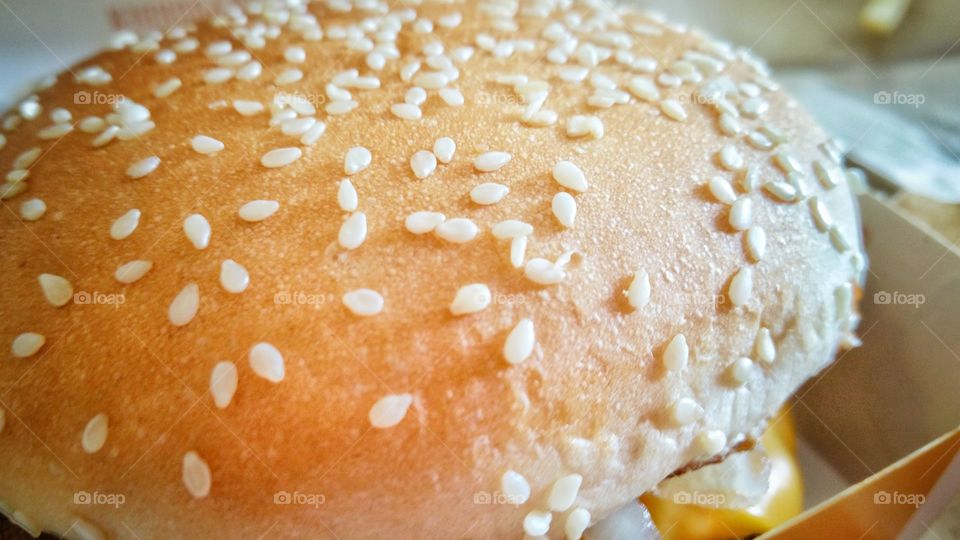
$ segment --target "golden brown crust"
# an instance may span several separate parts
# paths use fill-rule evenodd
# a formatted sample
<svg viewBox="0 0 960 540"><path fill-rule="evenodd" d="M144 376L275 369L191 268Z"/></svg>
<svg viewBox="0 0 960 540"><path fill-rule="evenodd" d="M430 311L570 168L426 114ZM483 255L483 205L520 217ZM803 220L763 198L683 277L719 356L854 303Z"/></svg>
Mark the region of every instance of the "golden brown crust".
<svg viewBox="0 0 960 540"><path fill-rule="evenodd" d="M29 121L10 134L0 157L5 172L19 152L38 144L49 152L31 168L28 192L4 202L2 229L2 334L8 343L24 331L40 332L48 340L36 356L0 361L6 427L0 433L0 501L60 535L80 518L112 537L519 538L525 513L540 508L556 478L575 472L585 477L576 504L600 518L698 457L693 440L703 429L722 430L733 444L753 432L800 383L828 363L847 328L835 321L837 288L856 279L850 252L840 253L814 224L807 203L780 203L761 189L753 191L755 221L767 231L767 255L754 265L746 254L744 235L727 225L728 206L717 202L705 186L711 176L741 177L719 169L715 153L734 140L719 133L715 109L689 100L696 84L660 91L683 98L690 119L676 123L642 100L604 110L586 106L587 83L563 83L543 57L547 46L500 60L479 49L454 83L468 99L462 108L449 107L431 90L420 121L403 121L388 112L409 87L395 73L404 60L389 60L379 91L352 90L361 107L344 117L317 113L328 129L297 163L269 170L258 163L266 151L298 142L267 126L268 114L248 117L206 106L220 99L272 100L285 45L300 42L306 50L305 78L288 89L319 96L334 73L354 66L366 75L362 53L348 51L343 42L305 42L289 31L253 54L266 66L258 81L205 85L200 72L214 64L201 50L229 32L204 25L196 32L202 48L165 66L131 51L104 52L82 65L101 65L115 80L104 88L78 85L67 75L39 97L45 111L66 106L75 116L105 115L110 107L72 103L78 89L125 95L148 108L158 128L137 139L90 148L91 135L74 131L55 143L34 137L47 118ZM774 125L790 138L783 146L805 166L812 193L825 200L845 237L859 250L856 207L847 185L824 191L809 166L826 137L787 95L764 90L772 109L751 126ZM493 238L490 227L505 219L523 219L535 227L526 256L553 260L569 249L576 252L562 284L543 287L510 266L508 242ZM368 238L357 250L345 251L336 240L345 215L335 203L345 150L358 145L372 149L372 167L352 177L369 224ZM546 106L561 114L558 124L538 129L517 123L516 93L491 79L497 73L521 73L554 85ZM482 228L478 239L460 246L404 230L404 217L422 209L472 219ZM549 172L563 158L583 168L591 188L579 195L576 228L565 231L550 212L550 200L561 189ZM77 292L123 295L121 305L71 303L58 309L45 302L36 277L45 272L67 277ZM759 327L772 330L778 358L743 387L730 384L729 367L739 356L752 356ZM632 35L635 54L653 56L663 68L704 39L667 30L659 37ZM475 5L418 7L426 18L461 10L465 22L457 29L436 28L448 47L474 43L477 32L492 31ZM422 181L414 179L407 160L443 135L458 144L453 161ZM276 385L256 376L246 361L249 348L262 340L276 345L286 361L286 378ZM534 320L538 344L530 359L511 367L500 353L507 333L524 316ZM367 412L381 396L410 392L415 402L399 426L371 429ZM213 483L209 497L194 500L181 482L183 454L194 449L210 466ZM216 409L208 391L211 369L220 360L239 366L239 389L227 409ZM534 497L524 505L482 504L509 468L528 478ZM484 282L494 294L492 306L477 314L454 318L447 309L459 287ZM188 325L176 328L167 319L168 304L189 281L200 284L200 312ZM374 317L355 317L339 302L342 293L366 286L383 294L386 309ZM734 308L726 297L731 275L748 264L754 269L754 294L747 306ZM665 409L679 396L693 397L706 411L702 419L678 429L666 419ZM234 259L249 270L251 285L242 295L225 292L217 280L223 259ZM681 332L690 344L690 363L682 374L665 371L661 358L666 342ZM86 421L103 411L110 419L106 446L91 456L79 444ZM563 127L572 114L596 114L604 123L603 139L570 138ZM184 217L199 211L213 228L209 249L196 250L181 231ZM639 268L650 274L651 303L634 312L621 295ZM501 203L482 208L469 200L470 188L488 180L507 184L511 191ZM236 209L254 198L280 200L278 214L260 223L243 222ZM155 267L136 283L121 285L112 277L117 266L134 259L152 260ZM487 149L512 152L513 160L498 172L479 174L471 161ZM124 241L108 237L111 222L133 207L143 212L138 229ZM765 178L782 177L764 151L736 143ZM160 168L139 181L125 176L126 167L151 154L161 157ZM35 223L18 219L19 203L33 196L45 200L48 212ZM188 140L199 133L222 140L226 149L209 157L192 151ZM74 504L77 492L123 495L122 506ZM397 43L405 59L432 38L410 32L407 24ZM277 492L322 496L323 505L274 504ZM174 75L184 87L165 99L154 98L151 88ZM313 5L323 27L358 19ZM611 60L598 67L625 87L633 74ZM527 16L516 35L537 39L545 22ZM750 66L735 61L726 73L738 82L755 78ZM562 537L564 513L557 513L550 536Z"/></svg>

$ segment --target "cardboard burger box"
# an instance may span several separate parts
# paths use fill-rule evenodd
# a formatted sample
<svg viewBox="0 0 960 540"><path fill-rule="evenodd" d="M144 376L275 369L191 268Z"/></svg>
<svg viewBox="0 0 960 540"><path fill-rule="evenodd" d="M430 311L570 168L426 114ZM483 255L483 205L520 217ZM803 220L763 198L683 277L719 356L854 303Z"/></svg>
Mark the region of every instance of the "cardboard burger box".
<svg viewBox="0 0 960 540"><path fill-rule="evenodd" d="M841 354L833 364L799 390L788 405L797 425L807 511L761 537L765 539L848 538L960 538L960 332L956 326L960 313L960 252L941 236L882 197L868 192L860 197L865 243L870 265L861 306L862 320L858 333L864 345ZM120 27L149 28L170 26L169 17L203 18L223 2L211 1L198 10L195 2L128 0L124 2L90 1L81 6L58 0L37 3L26 0L7 0L19 18L0 20L0 48L14 53L3 68L0 79L0 88L7 101L0 101L0 109L8 109L33 79L80 59L101 45L82 41ZM1 522L0 540L21 540L29 537L10 523ZM57 57L31 43L20 24L45 37L45 44Z"/></svg>

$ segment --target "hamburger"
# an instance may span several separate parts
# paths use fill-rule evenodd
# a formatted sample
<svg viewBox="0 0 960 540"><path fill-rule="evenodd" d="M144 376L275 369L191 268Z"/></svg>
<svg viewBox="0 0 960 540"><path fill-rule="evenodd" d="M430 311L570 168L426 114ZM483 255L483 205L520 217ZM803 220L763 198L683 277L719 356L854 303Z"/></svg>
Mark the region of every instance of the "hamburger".
<svg viewBox="0 0 960 540"><path fill-rule="evenodd" d="M630 7L597 2L301 2L260 1L161 32L119 33L108 49L48 80L2 118L2 326L8 346L0 398L0 510L25 531L77 538L611 538L658 534L637 497L669 493L663 481L711 470L752 449L794 390L833 361L837 348L855 345L856 304L864 266L855 198L837 146L749 51Z"/></svg>

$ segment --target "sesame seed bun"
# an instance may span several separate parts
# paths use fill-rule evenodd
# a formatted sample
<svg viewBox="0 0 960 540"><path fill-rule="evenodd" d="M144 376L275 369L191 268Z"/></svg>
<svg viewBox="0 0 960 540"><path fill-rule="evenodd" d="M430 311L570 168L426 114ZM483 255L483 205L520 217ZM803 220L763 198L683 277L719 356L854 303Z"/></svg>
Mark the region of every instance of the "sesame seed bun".
<svg viewBox="0 0 960 540"><path fill-rule="evenodd" d="M232 16L174 32L155 51L143 35L82 63L12 114L34 117L7 131L0 166L28 178L7 183L0 220L2 332L11 353L1 362L0 509L29 530L79 538L514 538L543 531L551 538L573 537L676 471L716 459L754 437L794 390L833 359L838 346L854 342L856 292L863 269L856 204L833 143L748 53L646 14L576 3L565 13L526 3L517 15L508 3L395 7L396 41L384 14L333 2L309 6L324 34L295 8ZM75 129L44 131L57 107L69 110ZM249 30L266 17L283 31L268 40ZM368 43L345 29L367 18Z"/></svg>

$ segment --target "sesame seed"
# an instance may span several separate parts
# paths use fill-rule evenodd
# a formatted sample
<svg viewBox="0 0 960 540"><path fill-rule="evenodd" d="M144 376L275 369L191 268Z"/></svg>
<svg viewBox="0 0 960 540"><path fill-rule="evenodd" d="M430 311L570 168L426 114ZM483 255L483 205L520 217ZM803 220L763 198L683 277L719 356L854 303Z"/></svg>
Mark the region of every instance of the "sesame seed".
<svg viewBox="0 0 960 540"><path fill-rule="evenodd" d="M405 94L404 102L418 106L422 104L427 98L426 91L422 88L414 86L410 88Z"/></svg>
<svg viewBox="0 0 960 540"><path fill-rule="evenodd" d="M828 232L831 243L838 252L842 253L850 250L851 247L849 242L838 227L835 225L829 228Z"/></svg>
<svg viewBox="0 0 960 540"><path fill-rule="evenodd" d="M97 148L104 146L112 141L120 131L120 126L112 125L107 127L96 137L92 141L92 146Z"/></svg>
<svg viewBox="0 0 960 540"><path fill-rule="evenodd" d="M752 201L745 197L736 200L731 206L729 214L729 222L732 228L736 230L741 231L748 229L752 225L753 215L753 208Z"/></svg>
<svg viewBox="0 0 960 540"><path fill-rule="evenodd" d="M552 486L548 499L548 506L551 511L558 512L563 512L569 509L573 504L579 491L583 479L581 475L577 474L571 474L559 478Z"/></svg>
<svg viewBox="0 0 960 540"><path fill-rule="evenodd" d="M653 80L648 77L638 76L631 79L628 86L629 91L637 98L646 101L653 102L660 99L660 92L653 81Z"/></svg>
<svg viewBox="0 0 960 540"><path fill-rule="evenodd" d="M525 318L518 322L508 335L503 348L503 355L507 362L511 364L518 364L522 362L532 354L535 344L535 330L532 320Z"/></svg>
<svg viewBox="0 0 960 540"><path fill-rule="evenodd" d="M754 371L754 365L751 359L746 357L739 357L731 366L729 372L731 379L738 384L742 385L748 382L752 378Z"/></svg>
<svg viewBox="0 0 960 540"><path fill-rule="evenodd" d="M191 282L182 289L173 300L169 306L168 311L168 318L171 323L176 326L183 326L192 321L198 310L200 297L198 284Z"/></svg>
<svg viewBox="0 0 960 540"><path fill-rule="evenodd" d="M808 199L808 205L816 226L820 232L828 232L833 225L833 221L828 209L824 203L817 197L815 196Z"/></svg>
<svg viewBox="0 0 960 540"><path fill-rule="evenodd" d="M18 195L26 190L29 185L25 182L12 182L6 181L0 188L0 199L4 200L12 198Z"/></svg>
<svg viewBox="0 0 960 540"><path fill-rule="evenodd" d="M367 317L379 314L383 310L384 304L384 299L378 292L370 289L359 289L347 293L343 295L342 300L343 304L355 315Z"/></svg>
<svg viewBox="0 0 960 540"><path fill-rule="evenodd" d="M232 68L222 67L216 67L205 71L203 75L203 80L208 84L220 84L229 81L234 75L234 71Z"/></svg>
<svg viewBox="0 0 960 540"><path fill-rule="evenodd" d="M7 174L5 178L6 182L11 184L16 183L22 182L28 178L30 174L29 170L20 169L16 169L11 171Z"/></svg>
<svg viewBox="0 0 960 540"><path fill-rule="evenodd" d="M552 515L549 511L531 510L525 517L523 523L524 532L528 535L534 537L539 537L545 535L549 530L552 519Z"/></svg>
<svg viewBox="0 0 960 540"><path fill-rule="evenodd" d="M68 303L72 299L73 293L73 288L70 282L66 279L57 275L47 273L39 274L38 280L43 294L47 301L53 306L60 307Z"/></svg>
<svg viewBox="0 0 960 540"><path fill-rule="evenodd" d="M567 228L573 228L576 217L577 206L574 198L569 193L563 192L558 192L552 200L552 212L560 224Z"/></svg>
<svg viewBox="0 0 960 540"><path fill-rule="evenodd" d="M254 345L249 352L248 357L249 363L255 374L273 383L279 383L284 379L285 373L285 369L283 356L277 348L269 343L261 342Z"/></svg>
<svg viewBox="0 0 960 540"><path fill-rule="evenodd" d="M452 314L457 315L463 315L476 313L485 309L489 306L492 300L492 296L488 287L484 284L477 283L464 286L459 289L456 294L454 299L449 308Z"/></svg>
<svg viewBox="0 0 960 540"><path fill-rule="evenodd" d="M796 188L788 183L779 181L771 181L773 182L768 182L763 185L764 189L775 198L784 202L790 202L795 201L798 195Z"/></svg>
<svg viewBox="0 0 960 540"><path fill-rule="evenodd" d="M288 85L300 81L303 77L303 73L300 69L292 68L283 71L275 78L274 83L279 86Z"/></svg>
<svg viewBox="0 0 960 540"><path fill-rule="evenodd" d="M249 273L243 266L230 259L222 260L219 279L222 286L226 291L233 293L241 293L249 286Z"/></svg>
<svg viewBox="0 0 960 540"><path fill-rule="evenodd" d="M50 140L60 138L73 130L72 124L66 123L60 123L45 127L37 132L37 138L44 140Z"/></svg>
<svg viewBox="0 0 960 540"><path fill-rule="evenodd" d="M720 176L716 176L711 178L708 184L709 189L712 195L721 203L732 205L737 199L735 192L729 181Z"/></svg>
<svg viewBox="0 0 960 540"><path fill-rule="evenodd" d="M581 508L575 508L567 517L564 530L567 540L574 540L582 538L584 532L590 524L591 519L591 515L588 510Z"/></svg>
<svg viewBox="0 0 960 540"><path fill-rule="evenodd" d="M365 62L368 67L375 71L381 71L385 67L386 63L386 58L382 52L378 51L371 51L365 58Z"/></svg>
<svg viewBox="0 0 960 540"><path fill-rule="evenodd" d="M189 494L196 499L208 497L212 484L212 478L210 469L206 462L194 451L189 451L184 454L182 465L182 480Z"/></svg>
<svg viewBox="0 0 960 540"><path fill-rule="evenodd" d="M14 160L12 165L12 169L27 169L39 158L42 153L42 149L39 147L34 147L20 153Z"/></svg>
<svg viewBox="0 0 960 540"><path fill-rule="evenodd" d="M663 363L667 370L672 371L679 371L685 369L688 362L689 354L689 348L684 334L677 334L670 342L664 350L663 357Z"/></svg>
<svg viewBox="0 0 960 540"><path fill-rule="evenodd" d="M216 407L220 409L225 409L231 402L234 396L238 386L238 371L236 366L233 362L227 361L220 361L214 367L211 372L210 383L210 391Z"/></svg>
<svg viewBox="0 0 960 540"><path fill-rule="evenodd" d="M347 114L358 106L358 102L351 100L336 100L328 103L325 107L326 112L331 115L335 116Z"/></svg>
<svg viewBox="0 0 960 540"><path fill-rule="evenodd" d="M293 147L286 147L269 151L261 157L261 164L268 168L279 168L290 164L302 157L302 152L299 148Z"/></svg>
<svg viewBox="0 0 960 540"><path fill-rule="evenodd" d="M851 309L854 302L853 286L848 282L840 285L834 290L835 298L835 304L836 314L835 319L838 321L845 321L849 319L851 315Z"/></svg>
<svg viewBox="0 0 960 540"><path fill-rule="evenodd" d="M428 233L434 231L440 224L444 222L446 218L443 214L436 212L424 211L420 211L410 214L405 220L405 228L411 233L419 235Z"/></svg>
<svg viewBox="0 0 960 540"><path fill-rule="evenodd" d="M32 332L26 332L18 335L13 341L11 347L11 351L14 357L21 358L27 358L36 354L45 342L45 337L40 334Z"/></svg>
<svg viewBox="0 0 960 540"><path fill-rule="evenodd" d="M90 420L86 425L81 438L81 444L85 452L92 454L98 452L104 445L106 441L108 433L108 419L107 415L103 413L99 413Z"/></svg>
<svg viewBox="0 0 960 540"><path fill-rule="evenodd" d="M741 177L741 182L740 182L742 189L746 192L751 192L757 189L761 184L761 177L759 169L754 166L750 166Z"/></svg>
<svg viewBox="0 0 960 540"><path fill-rule="evenodd" d="M511 239L510 250L510 257L511 265L515 268L520 268L524 266L524 262L528 240L528 236L519 236Z"/></svg>
<svg viewBox="0 0 960 540"><path fill-rule="evenodd" d="M561 265L559 265L551 261L541 258L534 258L527 262L524 268L525 277L532 282L542 285L551 285L559 283L565 279L566 274Z"/></svg>
<svg viewBox="0 0 960 540"><path fill-rule="evenodd" d="M144 260L133 260L118 267L114 274L115 279L120 283L129 284L137 281L143 277L153 266L152 262Z"/></svg>
<svg viewBox="0 0 960 540"><path fill-rule="evenodd" d="M576 165L570 161L562 160L555 165L552 172L553 178L562 186L582 193L588 189L588 183L582 170Z"/></svg>
<svg viewBox="0 0 960 540"><path fill-rule="evenodd" d="M721 132L726 135L731 137L739 135L742 132L743 128L739 120L735 117L724 112L720 117L719 124Z"/></svg>
<svg viewBox="0 0 960 540"><path fill-rule="evenodd" d="M160 165L160 158L156 156L150 156L134 163L127 169L126 174L130 177L134 179L142 178L154 171Z"/></svg>
<svg viewBox="0 0 960 540"><path fill-rule="evenodd" d="M356 249L365 241L367 234L367 221L364 212L355 212L344 221L338 233L338 242L344 248L350 250Z"/></svg>
<svg viewBox="0 0 960 540"><path fill-rule="evenodd" d="M125 239L133 233L139 224L141 213L139 209L131 209L112 223L110 230L110 237L117 240Z"/></svg>
<svg viewBox="0 0 960 540"><path fill-rule="evenodd" d="M755 98L751 98L743 102L740 107L741 112L748 118L756 118L762 115L769 110L769 103L761 98L757 97Z"/></svg>
<svg viewBox="0 0 960 540"><path fill-rule="evenodd" d="M746 241L748 253L754 260L759 262L764 257L766 246L766 235L764 229L760 226L753 226L746 232Z"/></svg>
<svg viewBox="0 0 960 540"><path fill-rule="evenodd" d="M280 123L282 134L289 136L296 136L305 134L317 121L312 117L304 117L300 118L292 118L285 120Z"/></svg>
<svg viewBox="0 0 960 540"><path fill-rule="evenodd" d="M216 41L208 45L205 50L205 54L209 57L215 57L224 55L232 51L232 45L229 41L223 40L219 41Z"/></svg>
<svg viewBox="0 0 960 540"><path fill-rule="evenodd" d="M761 360L768 363L772 363L776 358L776 349L769 329L765 327L761 327L758 332L755 343L755 355Z"/></svg>
<svg viewBox="0 0 960 540"><path fill-rule="evenodd" d="M413 81L416 85L426 89L437 90L446 86L450 81L447 75L442 72L419 72L413 77Z"/></svg>
<svg viewBox="0 0 960 540"><path fill-rule="evenodd" d="M689 117L683 106L680 102L674 99L668 99L660 102L660 110L668 117L676 121L684 121Z"/></svg>
<svg viewBox="0 0 960 540"><path fill-rule="evenodd" d="M454 243L462 244L473 240L478 235L479 230L475 223L471 220L466 218L455 218L443 222L436 226L435 231L436 235L442 239Z"/></svg>
<svg viewBox="0 0 960 540"><path fill-rule="evenodd" d="M502 200L510 191L508 187L502 184L494 183L483 183L473 188L470 193L471 200L476 203L482 205L492 205Z"/></svg>
<svg viewBox="0 0 960 540"><path fill-rule="evenodd" d="M735 146L728 144L729 145L724 145L719 154L719 159L722 166L729 171L738 171L744 169L744 159L741 153Z"/></svg>
<svg viewBox="0 0 960 540"><path fill-rule="evenodd" d="M256 79L262 74L262 64L257 61L251 61L240 68L236 73L236 78L240 80L249 81Z"/></svg>
<svg viewBox="0 0 960 540"><path fill-rule="evenodd" d="M297 63L297 64L305 62L306 58L306 54L305 50L301 47L295 46L289 46L284 51L284 58L287 62L292 63Z"/></svg>
<svg viewBox="0 0 960 540"><path fill-rule="evenodd" d="M27 221L35 221L41 218L45 213L47 208L45 203L41 199L33 198L22 203L20 209L20 214L23 219Z"/></svg>
<svg viewBox="0 0 960 540"><path fill-rule="evenodd" d="M416 105L408 103L399 103L397 104L393 104L390 109L392 114L397 117L406 120L417 120L422 118L422 110Z"/></svg>
<svg viewBox="0 0 960 540"><path fill-rule="evenodd" d="M797 159L791 155L783 152L779 152L774 157L775 164L784 172L788 174L794 173L799 174L803 172L802 167Z"/></svg>
<svg viewBox="0 0 960 540"><path fill-rule="evenodd" d="M441 98L448 106L457 107L462 106L466 100L463 95L458 89L452 88L442 88L437 92Z"/></svg>
<svg viewBox="0 0 960 540"><path fill-rule="evenodd" d="M522 236L528 236L532 234L534 230L532 225L518 220L505 220L494 225L492 229L492 234L499 239L511 239Z"/></svg>
<svg viewBox="0 0 960 540"><path fill-rule="evenodd" d="M640 309L649 304L651 292L651 287L648 273L643 270L638 270L635 274L627 292L627 298L630 305L633 309Z"/></svg>
<svg viewBox="0 0 960 540"><path fill-rule="evenodd" d="M72 114L69 110L62 108L57 108L51 111L50 116L51 120L55 123L66 123L72 121Z"/></svg>
<svg viewBox="0 0 960 540"><path fill-rule="evenodd" d="M691 398L681 398L672 403L669 409L670 418L676 425L681 426L689 424L695 421L701 417L703 413L703 409Z"/></svg>
<svg viewBox="0 0 960 540"><path fill-rule="evenodd" d="M353 175L365 169L371 164L372 156L371 151L364 147L357 146L352 148L347 151L344 157L344 172L348 175Z"/></svg>
<svg viewBox="0 0 960 540"><path fill-rule="evenodd" d="M216 153L224 149L224 144L220 141L205 135L199 135L191 139L191 146L196 152L207 155Z"/></svg>
<svg viewBox="0 0 960 540"><path fill-rule="evenodd" d="M599 139L603 137L604 133L604 129L602 121L598 116L573 115L568 121L566 127L566 134L571 137L580 137L590 135L595 139Z"/></svg>
<svg viewBox="0 0 960 540"><path fill-rule="evenodd" d="M508 470L501 476L501 490L510 502L519 505L523 504L529 500L531 493L531 487L525 477L519 473L513 470Z"/></svg>
<svg viewBox="0 0 960 540"><path fill-rule="evenodd" d="M713 456L718 454L726 448L727 442L726 434L722 431L718 430L709 430L701 433L697 436L694 442L695 448L699 455L704 456Z"/></svg>
<svg viewBox="0 0 960 540"><path fill-rule="evenodd" d="M752 269L748 267L744 267L737 272L732 279L728 291L729 297L734 306L743 306L750 300L753 290L753 273Z"/></svg>
<svg viewBox="0 0 960 540"><path fill-rule="evenodd" d="M183 221L183 229L188 239L196 249L202 250L209 246L211 234L211 228L209 223L204 216L197 214L191 214Z"/></svg>
<svg viewBox="0 0 960 540"><path fill-rule="evenodd" d="M410 159L410 166L413 173L418 179L422 179L431 175L435 170L437 166L437 161L436 157L432 152L425 150L420 150L413 154Z"/></svg>
<svg viewBox="0 0 960 540"><path fill-rule="evenodd" d="M828 164L822 160L819 159L813 162L813 169L818 179L823 187L828 190L834 188L842 182L842 172L837 168Z"/></svg>
<svg viewBox="0 0 960 540"><path fill-rule="evenodd" d="M345 178L338 183L337 201L339 206L343 211L352 212L356 210L358 206L358 195L356 190L352 183L349 179Z"/></svg>
<svg viewBox="0 0 960 540"><path fill-rule="evenodd" d="M483 153L474 160L474 166L478 171L485 172L492 172L501 168L509 162L512 157L509 153L497 151Z"/></svg>
<svg viewBox="0 0 960 540"><path fill-rule="evenodd" d="M98 133L105 127L106 123L104 119L96 116L88 116L81 120L78 125L80 130L86 133ZM2 148L1 144L0 148Z"/></svg>
<svg viewBox="0 0 960 540"><path fill-rule="evenodd" d="M279 208L279 202L271 200L253 200L241 206L238 212L240 218L249 222L257 222L262 221L273 215Z"/></svg>
<svg viewBox="0 0 960 540"><path fill-rule="evenodd" d="M392 394L379 399L371 408L368 415L369 421L374 428L383 429L393 427L400 423L406 415L413 401L413 396L410 394Z"/></svg>
<svg viewBox="0 0 960 540"><path fill-rule="evenodd" d="M456 148L455 142L450 137L443 137L435 141L433 148L433 152L439 162L446 164L452 161Z"/></svg>
<svg viewBox="0 0 960 540"><path fill-rule="evenodd" d="M308 146L314 145L324 133L327 125L323 122L317 121L301 136L300 140L301 144Z"/></svg>

